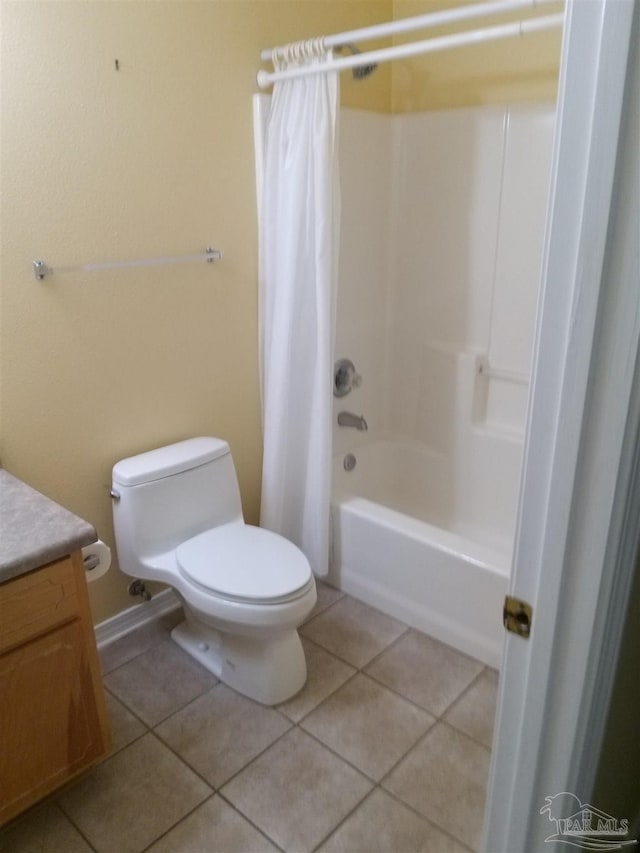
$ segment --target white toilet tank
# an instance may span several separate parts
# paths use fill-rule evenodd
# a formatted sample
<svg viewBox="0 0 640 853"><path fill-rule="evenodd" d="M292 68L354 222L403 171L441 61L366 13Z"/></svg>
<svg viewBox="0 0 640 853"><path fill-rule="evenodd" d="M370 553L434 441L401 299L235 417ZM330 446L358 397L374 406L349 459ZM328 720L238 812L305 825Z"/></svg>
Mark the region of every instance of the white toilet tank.
<svg viewBox="0 0 640 853"><path fill-rule="evenodd" d="M113 467L112 480L114 530L120 567L126 574L137 575L140 570L139 561L170 550L191 537L212 527L243 520L238 482L229 446L225 441L211 437L200 437L183 441L122 460Z"/></svg>

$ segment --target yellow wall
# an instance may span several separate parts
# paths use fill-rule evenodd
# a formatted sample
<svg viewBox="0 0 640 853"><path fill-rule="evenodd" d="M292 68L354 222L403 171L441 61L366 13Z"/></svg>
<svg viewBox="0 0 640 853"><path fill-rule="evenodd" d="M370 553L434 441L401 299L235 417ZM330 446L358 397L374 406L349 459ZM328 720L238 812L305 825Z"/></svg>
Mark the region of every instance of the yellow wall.
<svg viewBox="0 0 640 853"><path fill-rule="evenodd" d="M420 112L426 110L496 103L510 103L526 101L554 100L556 96L561 40L561 30L557 29L526 36L428 54L408 60L398 60L393 63L392 109L394 113ZM512 13L480 19L461 26L447 26L408 34L394 39L394 44L439 36L474 27L487 27L508 22L562 11L563 3L545 5L534 13ZM394 20L465 5L472 5L473 0L393 0Z"/></svg>
<svg viewBox="0 0 640 853"><path fill-rule="evenodd" d="M261 458L257 349L257 247L251 102L260 49L291 40L349 29L424 11L424 3L407 0L229 0L22 2L2 2L2 63L1 194L0 459L8 470L93 523L104 540L113 547L109 490L111 465L121 457L199 433L228 437L233 450L247 519L257 521ZM447 70L441 81L436 67L381 65L376 74L359 83L342 74L342 104L366 109L403 111L475 101L462 56L439 55ZM197 264L93 273L58 274L38 284L33 277L31 259L43 259L55 268L96 262L201 252L210 244L223 250L224 260L217 265ZM95 621L100 621L132 604L116 562L110 573L90 587ZM513 95L513 69L484 72L486 80L501 75ZM500 83L490 91L501 96L506 88Z"/></svg>
<svg viewBox="0 0 640 853"><path fill-rule="evenodd" d="M0 459L6 469L93 523L104 540L113 547L109 490L111 466L121 457L196 434L215 434L231 440L247 518L257 521L261 454L257 353L257 246L251 100L261 47L390 18L389 0L276 2L95 2L82 2L2 2L2 332L1 336L2 410ZM35 282L31 259L43 259L54 266L202 252L210 243L224 252L220 265L199 264L55 276ZM95 621L100 621L133 603L117 566L90 587ZM344 102L355 107L388 109L391 82L388 71L359 86L344 77Z"/></svg>

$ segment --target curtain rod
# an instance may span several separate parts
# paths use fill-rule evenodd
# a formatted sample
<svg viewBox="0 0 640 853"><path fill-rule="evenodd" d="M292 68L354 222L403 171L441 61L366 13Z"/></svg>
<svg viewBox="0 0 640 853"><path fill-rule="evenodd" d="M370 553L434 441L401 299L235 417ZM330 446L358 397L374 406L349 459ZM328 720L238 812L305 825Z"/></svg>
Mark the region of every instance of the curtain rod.
<svg viewBox="0 0 640 853"><path fill-rule="evenodd" d="M278 81L353 68L374 63L380 63L444 50L457 47L528 34L562 26L564 19L564 13L552 15L439 37L433 38L398 46L365 52L352 56L310 65L295 66L285 70L270 73L263 70L259 71L257 77L258 86L265 88Z"/></svg>
<svg viewBox="0 0 640 853"><path fill-rule="evenodd" d="M493 0L493 2L481 3L454 9L440 11L370 26L323 37L324 47L329 48L343 45L347 42L367 40L409 32L496 14L500 14L527 9L533 10L550 3L558 5L560 0ZM277 47L261 51L261 60L266 61L271 60L273 52Z"/></svg>

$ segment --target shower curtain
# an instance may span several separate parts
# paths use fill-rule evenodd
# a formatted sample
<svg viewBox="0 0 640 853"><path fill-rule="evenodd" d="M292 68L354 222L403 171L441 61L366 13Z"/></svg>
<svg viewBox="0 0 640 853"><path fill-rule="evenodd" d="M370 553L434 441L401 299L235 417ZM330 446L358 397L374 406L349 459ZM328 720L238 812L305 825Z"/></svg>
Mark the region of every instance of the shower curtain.
<svg viewBox="0 0 640 853"><path fill-rule="evenodd" d="M261 382L264 449L260 524L289 538L303 550L316 574L324 576L328 572L331 463L332 370L339 217L337 147L338 75L334 72L275 83L268 116L260 121L259 108L264 108L266 96L255 96L256 140L259 222L259 313Z"/></svg>

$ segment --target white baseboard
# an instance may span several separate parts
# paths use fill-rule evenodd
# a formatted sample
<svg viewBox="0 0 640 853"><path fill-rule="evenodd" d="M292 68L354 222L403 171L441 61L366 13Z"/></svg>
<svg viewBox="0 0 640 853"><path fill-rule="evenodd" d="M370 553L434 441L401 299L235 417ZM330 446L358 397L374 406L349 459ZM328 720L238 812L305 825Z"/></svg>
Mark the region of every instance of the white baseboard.
<svg viewBox="0 0 640 853"><path fill-rule="evenodd" d="M134 630L180 607L181 603L173 589L168 588L154 595L150 601L140 603L129 608L102 622L95 626L96 643L99 649L104 647Z"/></svg>

